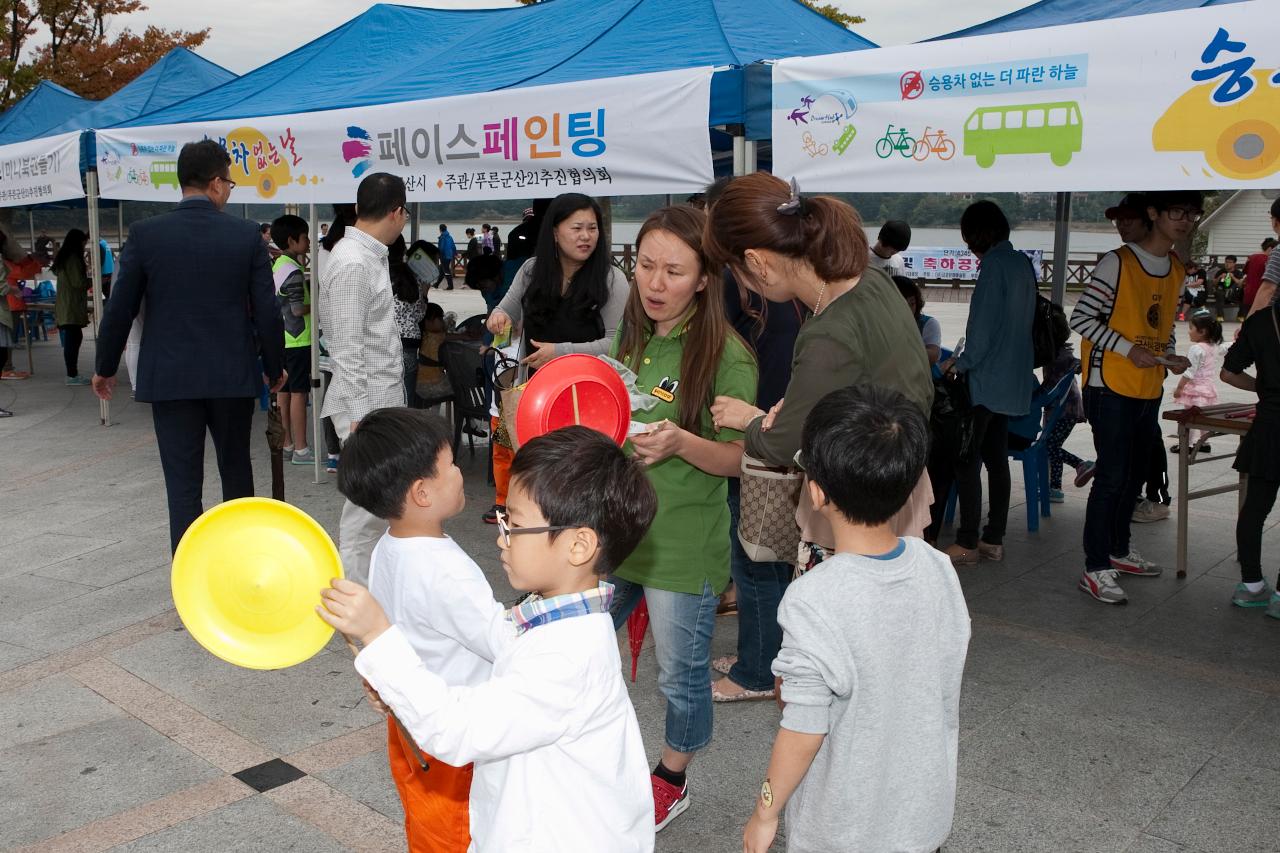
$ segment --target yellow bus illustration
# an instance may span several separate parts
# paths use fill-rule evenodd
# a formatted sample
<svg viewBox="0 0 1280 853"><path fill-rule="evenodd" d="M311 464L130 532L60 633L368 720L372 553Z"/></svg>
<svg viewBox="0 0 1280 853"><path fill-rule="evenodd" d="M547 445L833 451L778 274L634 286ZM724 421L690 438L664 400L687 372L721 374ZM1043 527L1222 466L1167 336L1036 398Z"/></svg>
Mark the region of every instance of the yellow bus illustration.
<svg viewBox="0 0 1280 853"><path fill-rule="evenodd" d="M1280 171L1280 86L1268 82L1275 69L1257 69L1251 72L1256 84L1250 93L1229 104L1221 105L1212 102L1212 92L1218 83L1210 82L1191 87L1173 102L1153 127L1152 140L1155 151L1202 152L1209 167L1222 176L1242 180L1259 179Z"/></svg>
<svg viewBox="0 0 1280 853"><path fill-rule="evenodd" d="M999 154L1048 154L1055 166L1066 166L1082 146L1082 119L1079 104L1073 101L1017 105L981 107L973 111L964 125L964 155L974 157L981 168L990 168Z"/></svg>
<svg viewBox="0 0 1280 853"><path fill-rule="evenodd" d="M177 160L164 160L162 161L154 161L149 168L149 176L152 186L156 188L169 185L176 189L180 189L177 173Z"/></svg>

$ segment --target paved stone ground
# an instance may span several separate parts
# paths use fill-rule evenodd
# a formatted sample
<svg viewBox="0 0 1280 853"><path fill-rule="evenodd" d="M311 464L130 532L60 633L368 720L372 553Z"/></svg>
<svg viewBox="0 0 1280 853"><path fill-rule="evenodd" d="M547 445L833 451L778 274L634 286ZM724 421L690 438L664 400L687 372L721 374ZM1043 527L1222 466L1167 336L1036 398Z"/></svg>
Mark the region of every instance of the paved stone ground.
<svg viewBox="0 0 1280 853"><path fill-rule="evenodd" d="M56 343L37 344L35 378L0 383L0 404L18 414L0 423L0 490L5 506L0 531L0 849L100 851L403 850L400 807L385 767L384 725L361 698L346 649L338 641L312 660L284 672L253 672L226 665L198 647L178 623L169 592L165 500L147 405L119 399L104 430L89 388L64 388ZM1084 494L1073 489L1036 534L1027 534L1017 469L1007 559L961 573L975 626L963 696L958 809L948 851L1232 851L1277 849L1275 791L1280 785L1280 668L1274 655L1280 624L1227 605L1238 570L1234 558L1234 496L1193 503L1190 577L1130 580L1130 606L1104 608L1076 590ZM740 849L739 834L765 766L779 712L766 703L716 707L716 739L692 767L692 808L659 837L659 851L713 853ZM462 452L469 508L449 529L486 570L500 598L511 596L480 513L491 501L480 447L473 458ZM288 498L335 531L339 504L332 482L312 483L311 469L287 466ZM646 649L632 693L650 753L659 747L663 712L651 649ZM230 775L279 756L307 775L261 794ZM1136 546L1168 566L1174 558L1174 521L1137 527ZM948 342L958 337L968 306L936 300ZM1226 461L1195 468L1198 483L1231 481ZM475 312L477 295L457 292L440 298L462 317ZM733 651L735 619L717 624L714 654ZM269 493L266 443L260 440L255 461L260 493ZM205 505L216 502L218 489L210 452ZM1080 427L1068 446L1088 456L1088 427ZM1264 550L1280 553L1273 515ZM92 340L81 363L92 364Z"/></svg>

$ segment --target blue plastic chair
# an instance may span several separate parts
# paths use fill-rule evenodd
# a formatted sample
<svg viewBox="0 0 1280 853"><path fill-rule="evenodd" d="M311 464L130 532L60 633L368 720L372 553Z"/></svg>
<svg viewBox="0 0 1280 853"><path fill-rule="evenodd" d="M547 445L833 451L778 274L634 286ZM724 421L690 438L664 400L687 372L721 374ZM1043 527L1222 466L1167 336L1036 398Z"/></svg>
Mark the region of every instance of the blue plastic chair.
<svg viewBox="0 0 1280 853"><path fill-rule="evenodd" d="M1022 462L1028 521L1028 532L1038 532L1040 517L1051 517L1049 462L1047 442L1063 412L1071 384L1075 377L1074 373L1068 373L1045 395L1036 402L1040 411L1048 413L1047 417L1042 417L1042 426L1035 440L1025 450L1009 450L1009 458ZM944 520L949 524L953 522L958 498L954 485L949 495Z"/></svg>

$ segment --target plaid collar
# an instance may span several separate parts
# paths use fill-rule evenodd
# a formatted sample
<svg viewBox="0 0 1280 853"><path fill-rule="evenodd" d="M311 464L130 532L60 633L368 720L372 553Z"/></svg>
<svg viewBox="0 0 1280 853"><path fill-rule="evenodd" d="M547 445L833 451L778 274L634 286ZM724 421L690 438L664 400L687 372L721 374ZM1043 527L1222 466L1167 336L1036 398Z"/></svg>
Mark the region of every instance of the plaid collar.
<svg viewBox="0 0 1280 853"><path fill-rule="evenodd" d="M614 585L600 580L596 589L583 592L565 594L546 599L535 593L510 609L509 616L519 636L537 626L564 619L597 613L607 613L613 600Z"/></svg>

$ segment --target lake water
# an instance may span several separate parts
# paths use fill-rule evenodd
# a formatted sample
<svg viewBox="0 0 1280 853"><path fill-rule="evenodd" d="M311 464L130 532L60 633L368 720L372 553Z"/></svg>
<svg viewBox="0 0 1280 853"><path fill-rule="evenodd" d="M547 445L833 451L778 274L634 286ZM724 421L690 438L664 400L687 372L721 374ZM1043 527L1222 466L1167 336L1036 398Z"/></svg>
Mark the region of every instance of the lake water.
<svg viewBox="0 0 1280 853"><path fill-rule="evenodd" d="M1072 256L1100 254L1118 247L1120 241L1113 230L1099 231L1072 230L1070 249ZM913 229L912 245L921 248L960 248L964 246L958 229L934 228ZM1011 238L1014 248L1052 251L1055 233L1050 229L1021 229L1013 231ZM637 221L614 221L613 226L613 244L633 243L643 222ZM476 227L479 233L479 223L452 223L447 223L460 251L466 247L465 228ZM425 239L434 240L438 234L438 222L423 221L420 235ZM517 223L493 221L492 225L498 227L504 243L509 232ZM869 241L874 242L880 226L866 228ZM410 232L406 229L406 240Z"/></svg>

